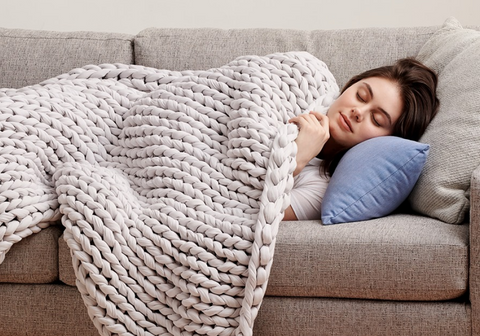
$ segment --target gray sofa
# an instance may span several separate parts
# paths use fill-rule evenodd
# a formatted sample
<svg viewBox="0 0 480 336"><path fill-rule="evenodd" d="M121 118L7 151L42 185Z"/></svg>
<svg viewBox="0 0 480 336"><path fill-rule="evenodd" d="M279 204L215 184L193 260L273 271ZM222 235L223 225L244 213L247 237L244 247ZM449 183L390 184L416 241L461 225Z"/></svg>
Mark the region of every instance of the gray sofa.
<svg viewBox="0 0 480 336"><path fill-rule="evenodd" d="M407 207L389 216L368 221L329 226L322 225L320 221L282 222L278 234L274 259L266 296L255 323L254 334L263 336L298 335L456 335L480 335L480 272L479 267L480 231L480 168L473 172L469 195L471 206L463 224L455 225L414 212ZM420 49L439 27L303 31L259 29L231 30L206 29L171 29L149 28L134 36L122 34L93 32L59 32L0 29L0 87L20 88L87 64L116 63L136 64L170 70L205 69L220 66L240 55L251 54L263 55L275 52L301 50L309 52L326 62L341 87L353 74L370 68L390 63L399 58L417 55ZM61 223L51 223L49 227L14 244L0 267L0 336L38 335L53 336L59 335L82 336L99 335L88 316L80 295L77 291L68 248L62 237Z"/></svg>

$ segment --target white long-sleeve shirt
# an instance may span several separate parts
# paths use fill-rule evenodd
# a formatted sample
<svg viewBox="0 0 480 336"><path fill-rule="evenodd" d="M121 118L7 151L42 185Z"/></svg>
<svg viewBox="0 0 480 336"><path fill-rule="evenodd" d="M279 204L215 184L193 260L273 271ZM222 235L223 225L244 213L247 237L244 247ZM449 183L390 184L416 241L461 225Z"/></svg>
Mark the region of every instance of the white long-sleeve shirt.
<svg viewBox="0 0 480 336"><path fill-rule="evenodd" d="M321 206L324 194L328 185L329 179L324 173L322 168L320 166L322 161L314 157L295 178L294 176L294 185L291 191L291 206L298 220L317 219L321 219Z"/></svg>

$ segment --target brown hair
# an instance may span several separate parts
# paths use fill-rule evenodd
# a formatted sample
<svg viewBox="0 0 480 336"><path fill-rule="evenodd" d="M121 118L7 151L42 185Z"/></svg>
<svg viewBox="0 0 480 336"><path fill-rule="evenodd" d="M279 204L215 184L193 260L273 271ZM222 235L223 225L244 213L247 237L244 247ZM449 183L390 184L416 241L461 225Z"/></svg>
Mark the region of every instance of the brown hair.
<svg viewBox="0 0 480 336"><path fill-rule="evenodd" d="M438 79L436 73L431 69L413 58L404 58L397 61L392 65L380 67L368 70L351 78L342 89L342 93L351 86L363 79L374 77L384 78L390 80L398 85L403 105L403 110L401 115L394 126L393 135L412 140L418 141L430 122L434 117L438 111L439 103L436 93ZM332 159L325 162L325 166L331 175L335 169L340 159L345 152L343 152Z"/></svg>

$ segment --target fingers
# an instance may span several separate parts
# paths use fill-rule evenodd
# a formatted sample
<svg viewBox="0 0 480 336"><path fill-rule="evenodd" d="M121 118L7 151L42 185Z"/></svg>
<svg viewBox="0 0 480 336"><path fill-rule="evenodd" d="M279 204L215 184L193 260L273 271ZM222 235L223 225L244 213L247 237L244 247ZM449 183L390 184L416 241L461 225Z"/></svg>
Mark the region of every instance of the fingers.
<svg viewBox="0 0 480 336"><path fill-rule="evenodd" d="M303 114L290 119L290 122L292 122L300 126L303 124L318 124L320 121L313 115L307 114Z"/></svg>
<svg viewBox="0 0 480 336"><path fill-rule="evenodd" d="M328 128L329 124L329 120L328 116L323 114L319 112L313 111L311 111L310 114L314 115L319 121L323 126Z"/></svg>
<svg viewBox="0 0 480 336"><path fill-rule="evenodd" d="M317 112L312 112L297 116L291 119L290 122L295 123L299 130L298 135L295 141L297 145L297 155L296 153L297 168L294 173L294 176L299 173L312 158L322 151L323 147L330 137L329 128L329 121L327 116Z"/></svg>
<svg viewBox="0 0 480 336"><path fill-rule="evenodd" d="M328 117L326 115L316 111L311 111L310 110L309 115L312 115L316 117L317 119L321 121L321 120L328 119Z"/></svg>
<svg viewBox="0 0 480 336"><path fill-rule="evenodd" d="M290 119L289 122L295 123L296 125L300 127L303 125L316 125L320 124L324 127L328 127L328 121L329 121L327 116L319 112L313 111L309 112L311 113L306 114L302 114L297 116Z"/></svg>

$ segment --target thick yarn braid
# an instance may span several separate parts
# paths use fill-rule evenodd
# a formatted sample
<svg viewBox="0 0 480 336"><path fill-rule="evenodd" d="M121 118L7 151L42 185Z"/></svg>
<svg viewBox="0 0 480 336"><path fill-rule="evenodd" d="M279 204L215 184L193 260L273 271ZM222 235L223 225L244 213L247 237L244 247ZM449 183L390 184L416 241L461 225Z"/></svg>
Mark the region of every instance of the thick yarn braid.
<svg viewBox="0 0 480 336"><path fill-rule="evenodd" d="M110 64L80 68L37 85L19 90L5 90L0 93L0 137L3 178L0 196L4 198L0 236L3 252L20 239L46 226L45 222L62 218L67 242L71 250L78 286L93 322L102 335L250 335L265 292L273 256L278 225L289 202L288 192L293 186L297 128L286 121L293 116L304 112L316 104L328 105L339 91L334 79L323 62L306 53L283 53L263 57L253 56L241 57L221 68L199 71L176 72L130 65Z"/></svg>

